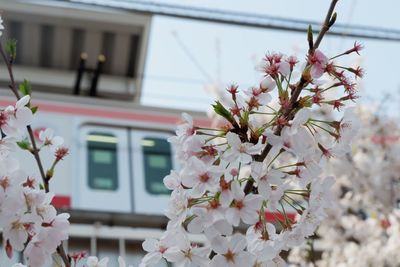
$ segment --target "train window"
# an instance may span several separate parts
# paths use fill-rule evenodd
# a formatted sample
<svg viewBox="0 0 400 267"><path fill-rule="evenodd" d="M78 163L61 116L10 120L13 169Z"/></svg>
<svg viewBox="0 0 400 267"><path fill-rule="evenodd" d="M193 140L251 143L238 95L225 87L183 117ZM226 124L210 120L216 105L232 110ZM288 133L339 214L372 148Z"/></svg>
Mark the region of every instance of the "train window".
<svg viewBox="0 0 400 267"><path fill-rule="evenodd" d="M148 137L142 139L141 143L143 150L144 167L145 179L145 184L146 190L151 194L170 194L169 190L164 186L163 182L163 178L170 173L170 171L172 168L171 149L170 145L167 140L159 138Z"/></svg>
<svg viewBox="0 0 400 267"><path fill-rule="evenodd" d="M88 179L89 187L93 189L115 191L118 187L118 166L117 145L118 139L114 135L101 133L92 132L87 135L88 163Z"/></svg>

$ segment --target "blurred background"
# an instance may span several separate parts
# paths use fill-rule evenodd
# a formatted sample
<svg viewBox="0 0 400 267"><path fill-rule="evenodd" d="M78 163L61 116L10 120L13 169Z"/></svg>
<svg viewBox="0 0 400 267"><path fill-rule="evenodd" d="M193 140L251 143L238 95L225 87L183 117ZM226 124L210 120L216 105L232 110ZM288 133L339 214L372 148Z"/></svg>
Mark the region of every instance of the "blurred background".
<svg viewBox="0 0 400 267"><path fill-rule="evenodd" d="M262 75L255 67L267 52L280 52L303 59L307 51L306 29L310 23L317 32L331 1L311 0L307 1L169 0L0 0L0 10L5 29L1 38L2 43L11 38L17 40L17 55L14 68L17 83L27 79L32 83L34 102L39 105L38 122L34 126L37 132L49 126L65 138L72 155L60 169L60 177L52 185L56 194L55 205L72 213L71 239L67 244L71 251L90 248L90 255L110 256L115 263L116 255L125 255L129 263L137 263L141 253L140 243L147 236L159 236L167 221L161 215L168 198L168 190L163 187L162 180L172 167L177 167L172 156L173 152L166 139L172 135L181 110L191 112L198 124L209 125L206 114L212 102L228 84L237 83L242 90L258 84ZM360 109L370 123L375 118L383 125L391 124L392 130L384 135L372 132L365 140L378 136L377 147L390 139L390 144L398 147L399 139L398 121L400 112L400 82L399 70L400 27L397 20L400 2L392 0L370 1L351 0L339 2L337 9L338 19L330 34L324 39L320 48L328 55L333 56L352 48L355 40L365 46L357 62L347 62L351 65L361 65L367 72L359 84ZM393 196L384 204L394 208L398 205L399 174L390 174L388 185L384 189ZM0 64L0 87L7 90L8 76L4 64ZM11 94L6 90L0 90L0 106L11 103ZM2 254L0 266L7 266L11 263ZM395 159L387 168L398 167Z"/></svg>

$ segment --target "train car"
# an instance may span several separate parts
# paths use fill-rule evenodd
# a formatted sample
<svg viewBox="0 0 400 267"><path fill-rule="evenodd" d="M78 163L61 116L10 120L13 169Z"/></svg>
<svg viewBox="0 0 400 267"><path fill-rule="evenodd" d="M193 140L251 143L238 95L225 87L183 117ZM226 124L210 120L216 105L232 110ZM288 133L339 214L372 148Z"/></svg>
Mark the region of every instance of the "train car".
<svg viewBox="0 0 400 267"><path fill-rule="evenodd" d="M115 257L120 254L130 256L134 260L140 250L140 243L147 237L158 237L167 221L163 215L170 193L163 184L163 178L174 168L178 168L174 156L174 149L167 140L174 132L176 125L180 120L181 111L146 107L118 101L41 93L34 93L32 104L40 107L31 126L37 138L40 131L46 128L52 128L56 134L64 137L64 143L70 150L70 155L58 165L50 184L51 191L55 193L53 203L59 210L71 213L71 237L68 245L73 252L80 248L90 250L91 254ZM17 154L23 164L22 168L40 177L36 163L31 154L21 150ZM15 103L15 99L7 92L7 88L2 88L0 95L0 108ZM40 153L44 166L48 168L54 159L52 151L43 148ZM209 125L210 121L203 113L192 113L197 125ZM203 238L194 236L192 240L203 242ZM87 244L86 248L81 244Z"/></svg>
<svg viewBox="0 0 400 267"><path fill-rule="evenodd" d="M70 156L57 166L55 177L51 181L51 188L55 193L54 203L57 207L70 210L99 211L117 213L130 213L146 215L161 215L166 207L167 200L170 192L165 187L162 180L171 170L178 167L173 155L174 151L167 139L174 134L174 130L180 119L180 111L153 108L122 103L118 101L83 98L68 96L58 96L36 93L33 97L33 105L40 106L32 126L36 135L43 129L52 128L56 134L63 137L66 146L70 148ZM37 169L36 164L29 153L19 153L26 169ZM193 113L197 125L207 125L211 122L203 113ZM45 164L51 164L53 154L44 148L41 155ZM5 106L14 102L13 97L1 97L0 106Z"/></svg>

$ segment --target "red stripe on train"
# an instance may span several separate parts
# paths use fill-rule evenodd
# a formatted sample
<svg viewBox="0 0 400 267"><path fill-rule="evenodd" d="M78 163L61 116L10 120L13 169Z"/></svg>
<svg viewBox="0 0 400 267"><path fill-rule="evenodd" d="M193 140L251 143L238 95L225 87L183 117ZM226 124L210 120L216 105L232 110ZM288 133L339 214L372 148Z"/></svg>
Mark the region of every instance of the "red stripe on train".
<svg viewBox="0 0 400 267"><path fill-rule="evenodd" d="M106 118L132 120L139 121L152 122L172 124L176 124L180 119L179 117L175 116L156 115L139 113L122 111L118 111L99 109L83 107L73 106L65 106L65 104L56 105L52 104L40 103L35 102L35 105L39 105L39 110L57 113L78 115L87 116ZM195 124L201 126L210 126L210 120L199 119L195 119ZM14 105L16 102L5 100L0 100L0 106Z"/></svg>
<svg viewBox="0 0 400 267"><path fill-rule="evenodd" d="M57 195L53 198L52 203L56 208L63 209L71 209L71 200L69 196L68 196ZM282 220L284 220L284 217L279 213L265 212L265 217L267 221L277 221L277 219ZM296 214L292 213L287 213L287 217L292 221L294 222L296 217Z"/></svg>
<svg viewBox="0 0 400 267"><path fill-rule="evenodd" d="M70 209L71 207L71 200L69 196L67 196L57 195L53 197L52 202L53 206L57 208L64 209Z"/></svg>

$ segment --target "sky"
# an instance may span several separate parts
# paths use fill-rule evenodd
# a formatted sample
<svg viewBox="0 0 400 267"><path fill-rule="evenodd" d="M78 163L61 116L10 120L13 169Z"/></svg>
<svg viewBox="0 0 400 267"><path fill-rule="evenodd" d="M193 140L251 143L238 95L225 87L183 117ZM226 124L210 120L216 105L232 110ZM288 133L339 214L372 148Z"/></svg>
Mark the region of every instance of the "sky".
<svg viewBox="0 0 400 267"><path fill-rule="evenodd" d="M255 69L255 65L265 53L273 51L296 55L300 58L305 54L307 47L306 35L302 33L286 32L267 29L257 29L248 27L219 24L159 16L153 18L145 70L142 99L143 104L202 111L207 110L215 97L205 88L218 84L221 88L235 81L243 90L257 84L261 76ZM361 102L378 105L387 94L391 95L382 107L385 107L384 113L400 114L400 77L398 73L398 62L400 62L400 42L392 42L360 39L365 48L357 62L347 62L351 64L360 63L366 70L365 78L361 82ZM236 11L249 12L268 15L317 21L322 21L330 2L326 0L309 0L305 1L285 0L278 1L232 0L157 0L159 2ZM393 18L397 18L400 2L393 0L370 1L352 0L340 0L337 6L338 23L390 28L400 30L400 24ZM327 55L333 55L352 47L355 38L328 37L323 40L321 48Z"/></svg>

